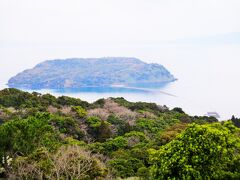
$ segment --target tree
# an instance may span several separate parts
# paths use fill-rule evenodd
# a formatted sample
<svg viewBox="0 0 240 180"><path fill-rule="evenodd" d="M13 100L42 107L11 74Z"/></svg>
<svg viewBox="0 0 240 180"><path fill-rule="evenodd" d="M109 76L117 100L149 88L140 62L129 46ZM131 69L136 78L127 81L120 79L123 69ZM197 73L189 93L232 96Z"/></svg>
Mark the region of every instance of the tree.
<svg viewBox="0 0 240 180"><path fill-rule="evenodd" d="M86 117L87 113L87 111L83 108L80 106L75 106L71 108L73 109L72 110L76 112L79 118L83 118Z"/></svg>
<svg viewBox="0 0 240 180"><path fill-rule="evenodd" d="M51 153L44 148L41 148L34 152L31 156L25 157L17 157L9 174L12 179L54 179L58 180L63 179L95 179L99 178L100 179L106 177L108 173L105 166L98 155L94 155L90 152L81 147L74 145L69 145L67 146L63 146L59 148L55 153Z"/></svg>
<svg viewBox="0 0 240 180"><path fill-rule="evenodd" d="M144 167L144 165L142 161L136 158L128 157L126 158L119 158L113 159L109 161L108 162L109 167L114 175L117 177L121 177L123 178L128 177L135 176L139 169L143 167Z"/></svg>
<svg viewBox="0 0 240 180"><path fill-rule="evenodd" d="M105 141L112 136L112 132L110 128L110 124L107 122L102 120L101 123L102 124L98 127L97 132L97 134L96 139L101 142L104 142Z"/></svg>
<svg viewBox="0 0 240 180"><path fill-rule="evenodd" d="M106 121L100 119L97 117L94 116L87 118L87 120L86 120L90 128L89 127L89 131L93 136L94 138L101 142L105 142L104 141L112 136L112 132L110 128L110 123L109 123Z"/></svg>
<svg viewBox="0 0 240 180"><path fill-rule="evenodd" d="M50 149L54 149L55 147L58 143L59 142L58 135L54 130L53 127L48 124L49 123L50 115L47 113L40 113L42 114L38 114L35 116L31 116L26 119L16 120L14 120L7 122L0 126L0 158L2 154L6 154L12 155L17 152L18 153L23 154L25 155L30 153L39 147L44 146Z"/></svg>
<svg viewBox="0 0 240 180"><path fill-rule="evenodd" d="M223 179L240 178L240 170L239 166L240 160L239 156L240 146L240 140L236 133L239 133L239 129L235 127L232 123L227 122L222 125L219 123L204 125L200 125L192 124L174 140L163 146L158 150L149 150L150 156L150 161L152 165L150 170L152 178L157 179L217 179L221 178Z"/></svg>
<svg viewBox="0 0 240 180"><path fill-rule="evenodd" d="M236 127L240 127L240 119L237 118L233 115L231 119L231 120Z"/></svg>
<svg viewBox="0 0 240 180"><path fill-rule="evenodd" d="M172 140L187 127L187 124L183 123L177 123L165 129L163 133L162 131L160 134L161 135L156 138L158 143L162 145L166 144Z"/></svg>
<svg viewBox="0 0 240 180"><path fill-rule="evenodd" d="M89 106L89 103L85 101L83 101L77 98L74 98L65 96L61 96L57 98L58 105L59 104L64 106L69 105L80 106L86 108Z"/></svg>
<svg viewBox="0 0 240 180"><path fill-rule="evenodd" d="M182 114L186 113L182 110L183 109L179 107L175 107L175 109L174 107L172 111L173 111L180 113L184 113Z"/></svg>

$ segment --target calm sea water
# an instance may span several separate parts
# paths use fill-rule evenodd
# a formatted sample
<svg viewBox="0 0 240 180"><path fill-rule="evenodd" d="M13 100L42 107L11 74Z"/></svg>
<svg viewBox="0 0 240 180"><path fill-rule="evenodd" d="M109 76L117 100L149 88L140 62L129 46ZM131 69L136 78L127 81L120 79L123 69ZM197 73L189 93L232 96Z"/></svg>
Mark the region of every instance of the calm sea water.
<svg viewBox="0 0 240 180"><path fill-rule="evenodd" d="M119 45L92 46L84 45L79 45L68 47L51 46L47 47L37 46L28 46L0 47L0 89L5 88L7 81L10 77L23 70L32 67L43 60L60 58L81 57L125 56L136 57L148 62L161 63L174 74L178 81L174 82L162 87L153 90L146 87L142 89L108 88L86 88L75 90L41 90L38 92L47 93L51 93L57 96L64 95L76 97L92 102L100 98L115 97L123 97L130 101L137 101L154 102L161 105L166 105L171 108L176 107L182 107L188 113L192 115L203 115L211 111L219 112L221 119L229 119L233 114L240 117L240 75L239 71L240 67L240 44L235 44L219 45L213 44L209 45L199 44L135 44L127 45L121 44Z"/></svg>

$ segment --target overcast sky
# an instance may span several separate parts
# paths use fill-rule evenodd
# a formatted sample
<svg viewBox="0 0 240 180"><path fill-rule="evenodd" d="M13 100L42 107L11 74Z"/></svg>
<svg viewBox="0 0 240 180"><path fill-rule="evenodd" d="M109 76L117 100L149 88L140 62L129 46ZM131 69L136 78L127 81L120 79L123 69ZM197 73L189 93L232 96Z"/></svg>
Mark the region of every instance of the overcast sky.
<svg viewBox="0 0 240 180"><path fill-rule="evenodd" d="M74 43L99 43L140 42L165 41L188 38L197 38L220 35L235 32L240 32L240 0L20 0L0 0L0 36L1 46L5 43Z"/></svg>

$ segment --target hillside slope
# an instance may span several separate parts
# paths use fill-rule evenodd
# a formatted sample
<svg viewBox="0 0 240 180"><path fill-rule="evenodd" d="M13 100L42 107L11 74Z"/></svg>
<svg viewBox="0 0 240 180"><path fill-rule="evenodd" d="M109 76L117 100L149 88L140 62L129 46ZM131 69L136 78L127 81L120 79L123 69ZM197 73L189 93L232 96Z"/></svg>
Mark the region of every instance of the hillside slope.
<svg viewBox="0 0 240 180"><path fill-rule="evenodd" d="M14 89L5 89L0 91L0 179L113 179L133 177L137 179L231 179L240 179L240 129L236 127L240 125L240 119L233 117L232 121L218 122L214 117L207 117L189 116L180 108L169 109L168 107L146 102L130 102L121 97L115 98L100 99L93 103L89 103L78 99L65 96L55 97L49 94L29 93Z"/></svg>

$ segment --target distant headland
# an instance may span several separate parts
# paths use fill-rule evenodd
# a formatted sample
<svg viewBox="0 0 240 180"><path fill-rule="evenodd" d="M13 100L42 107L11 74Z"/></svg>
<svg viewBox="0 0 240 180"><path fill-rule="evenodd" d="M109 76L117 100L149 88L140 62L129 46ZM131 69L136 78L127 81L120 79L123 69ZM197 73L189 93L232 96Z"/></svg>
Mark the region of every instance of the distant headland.
<svg viewBox="0 0 240 180"><path fill-rule="evenodd" d="M122 57L105 57L101 58L78 58L64 59L48 60L36 65L34 68L26 70L22 72L11 78L8 82L9 87L32 89L53 89L70 88L93 87L136 86L140 84L156 84L167 83L175 81L176 79L165 67L159 64L152 63L150 64L144 62L136 58Z"/></svg>

